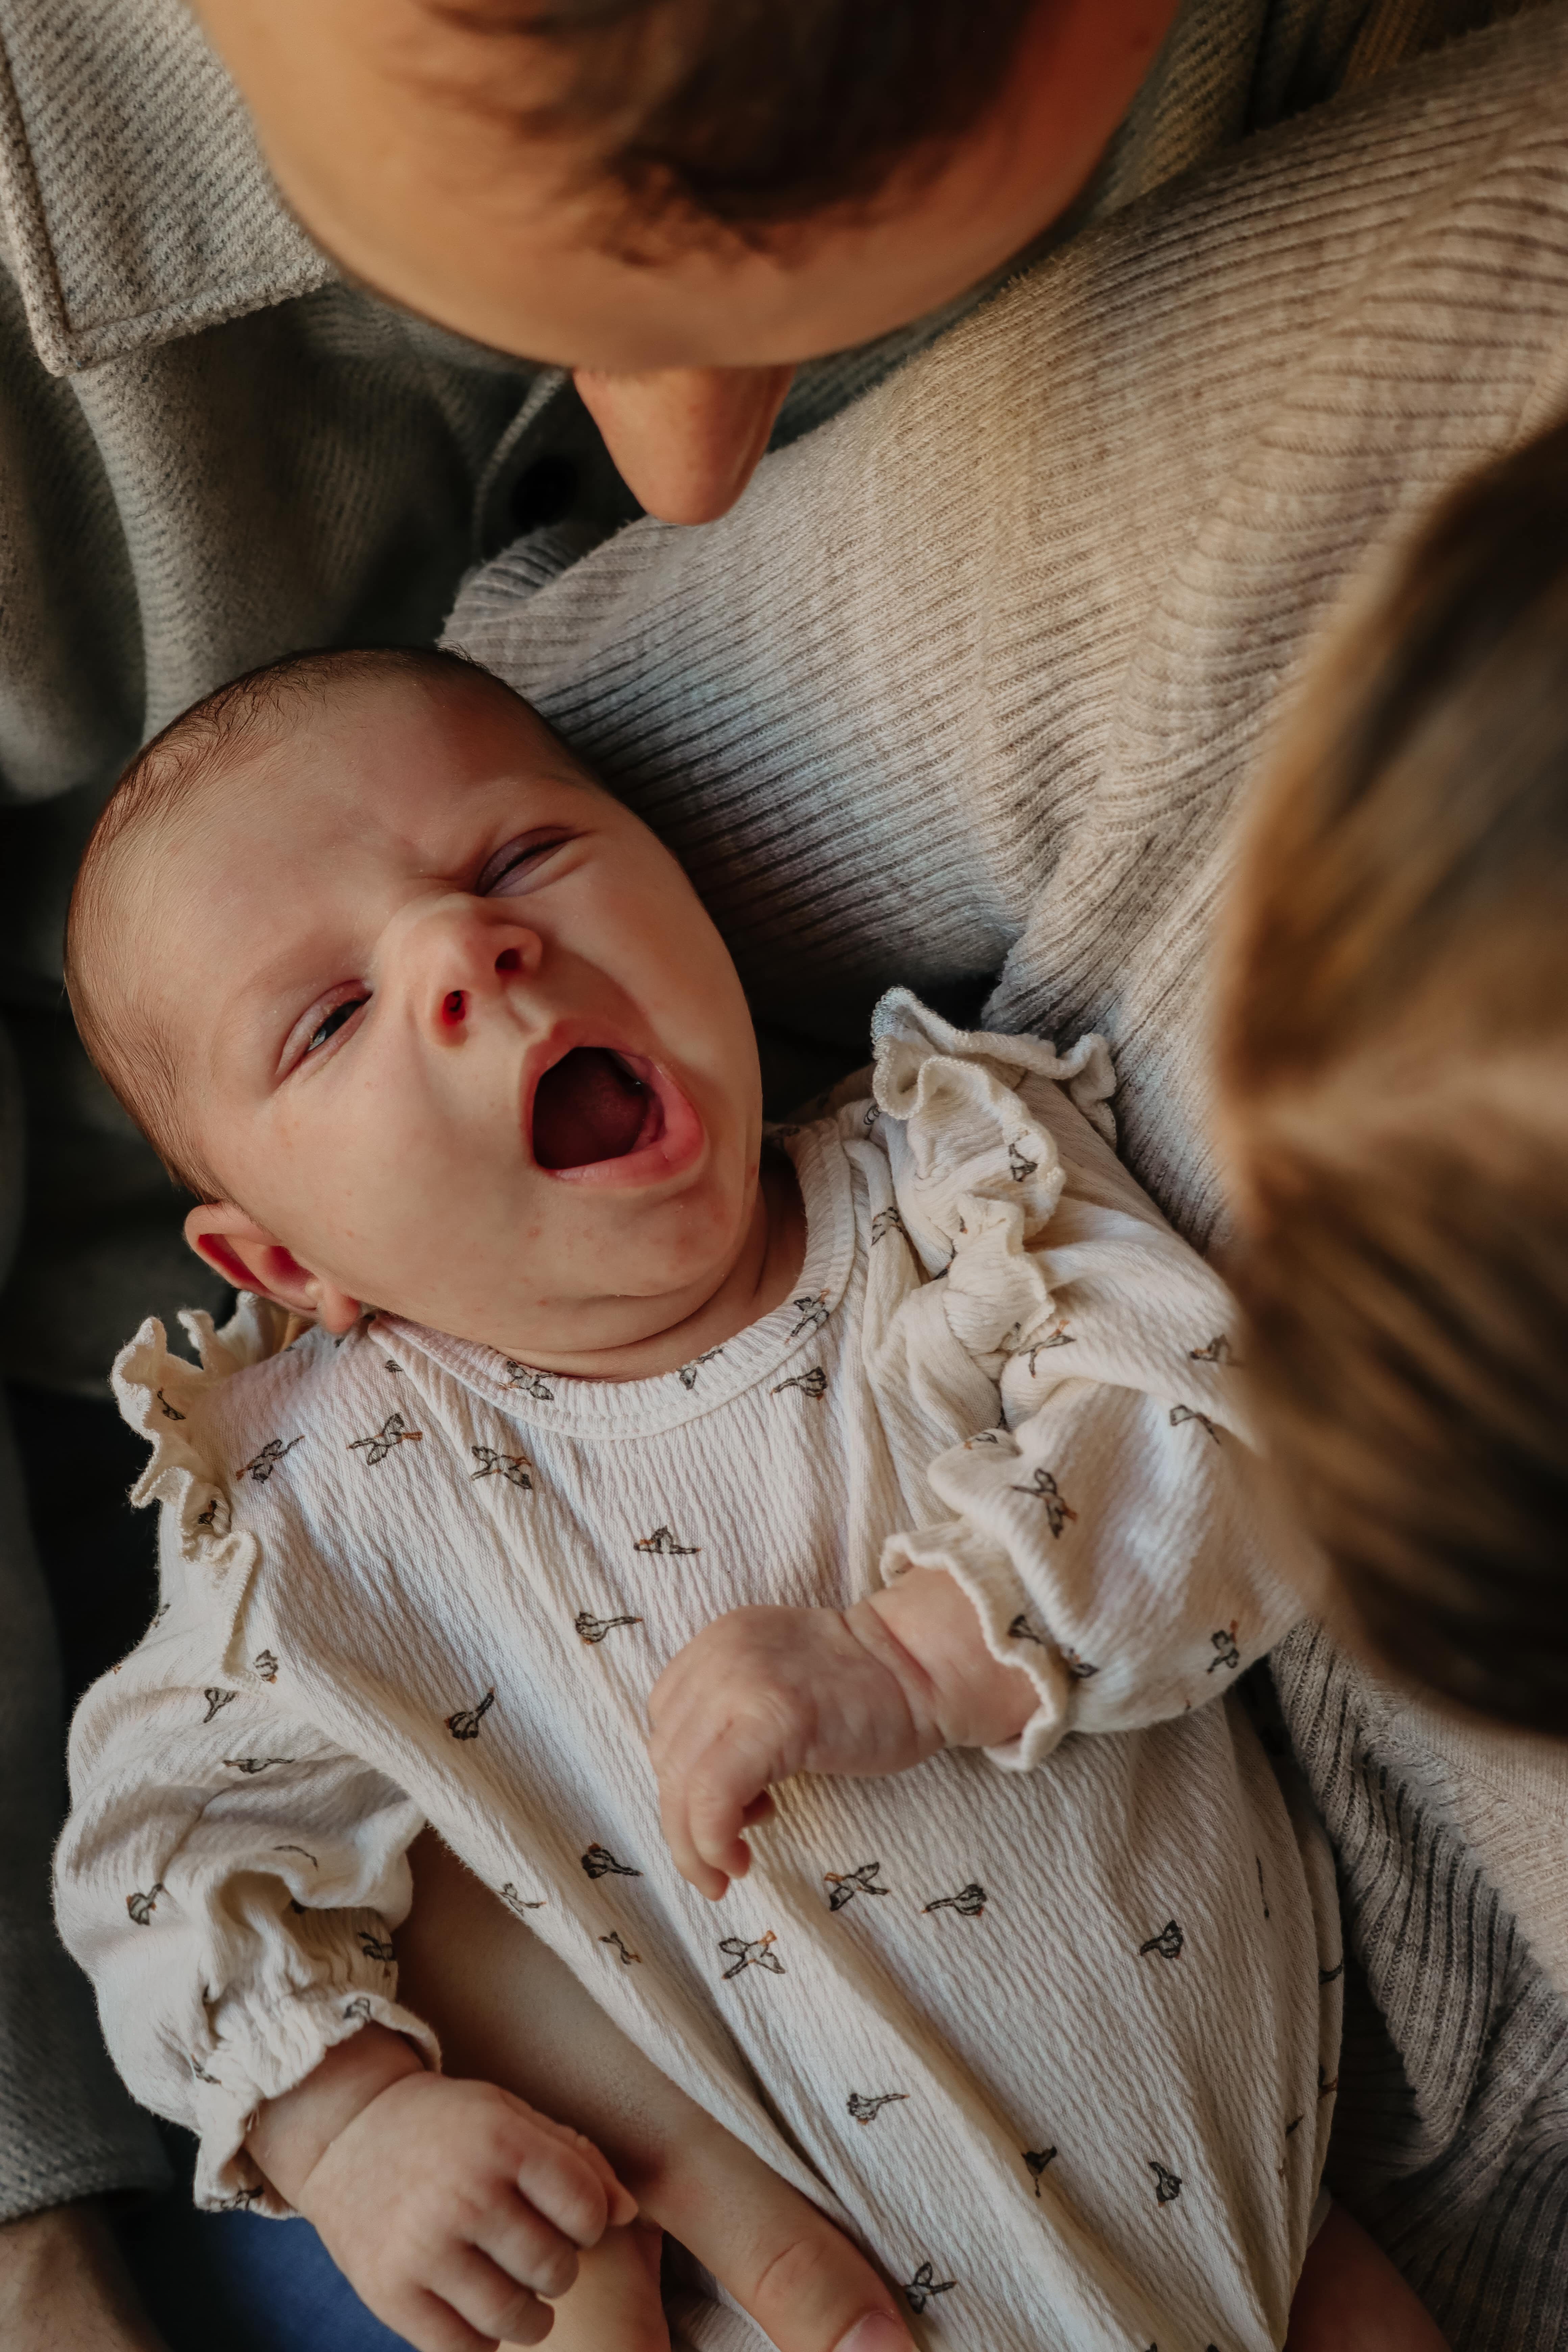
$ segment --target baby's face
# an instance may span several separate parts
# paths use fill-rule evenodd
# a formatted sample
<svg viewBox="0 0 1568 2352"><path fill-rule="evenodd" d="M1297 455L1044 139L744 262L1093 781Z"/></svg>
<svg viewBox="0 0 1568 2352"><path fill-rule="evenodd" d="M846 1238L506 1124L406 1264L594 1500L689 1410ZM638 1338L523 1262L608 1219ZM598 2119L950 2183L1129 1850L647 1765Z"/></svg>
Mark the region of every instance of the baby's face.
<svg viewBox="0 0 1568 2352"><path fill-rule="evenodd" d="M142 937L168 943L150 1008L172 1043L197 1146L234 1198L301 1264L353 1297L533 1360L561 1360L638 1340L699 1307L734 1263L755 1207L762 1099L752 1027L731 959L680 868L642 824L583 775L524 709L480 679L440 687L403 677L339 688L289 712L279 739L197 799L188 828L162 832L136 874Z"/></svg>

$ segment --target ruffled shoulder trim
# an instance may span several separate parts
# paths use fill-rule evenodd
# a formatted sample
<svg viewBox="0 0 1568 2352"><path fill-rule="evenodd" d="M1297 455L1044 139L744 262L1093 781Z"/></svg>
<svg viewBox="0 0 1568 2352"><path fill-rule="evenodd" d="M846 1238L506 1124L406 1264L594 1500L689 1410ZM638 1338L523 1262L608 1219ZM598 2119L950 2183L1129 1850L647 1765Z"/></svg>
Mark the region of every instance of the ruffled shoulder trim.
<svg viewBox="0 0 1568 2352"><path fill-rule="evenodd" d="M1116 1124L1110 1103L1117 1081L1109 1046L1099 1033L1087 1033L1064 1055L1058 1054L1051 1041L1026 1034L958 1030L920 1002L908 988L887 991L873 1011L871 1026L875 1047L875 1086L879 1108L896 1117L907 1116L893 1097L909 1097L918 1084L920 1070L933 1056L987 1065L1014 1087L1024 1074L1037 1076L1060 1085L1074 1105L1110 1146L1116 1146Z"/></svg>
<svg viewBox="0 0 1568 2352"><path fill-rule="evenodd" d="M181 1553L187 1561L200 1561L216 1580L253 1567L258 1551L254 1533L233 1525L229 1485L223 1468L204 1454L208 1418L204 1407L237 1375L279 1354L288 1340L288 1317L271 1302L242 1293L236 1313L220 1332L205 1312L184 1312L179 1319L200 1360L172 1352L162 1322L151 1317L117 1358L110 1376L122 1417L153 1445L153 1456L130 1495L137 1507L157 1501L166 1506L178 1530Z"/></svg>
<svg viewBox="0 0 1568 2352"><path fill-rule="evenodd" d="M902 1223L929 1273L947 1276L946 1313L954 1336L973 1356L993 1360L1047 1342L1057 1320L1049 1287L1028 1247L1057 1210L1068 1176L1056 1139L1028 1108L1018 1087L1027 1076L1056 1083L1102 1139L1113 1146L1116 1133L1109 1102L1116 1083L1109 1048L1099 1034L1086 1034L1064 1055L1041 1038L959 1031L900 988L883 996L873 1016L875 1102L886 1123L885 1138Z"/></svg>

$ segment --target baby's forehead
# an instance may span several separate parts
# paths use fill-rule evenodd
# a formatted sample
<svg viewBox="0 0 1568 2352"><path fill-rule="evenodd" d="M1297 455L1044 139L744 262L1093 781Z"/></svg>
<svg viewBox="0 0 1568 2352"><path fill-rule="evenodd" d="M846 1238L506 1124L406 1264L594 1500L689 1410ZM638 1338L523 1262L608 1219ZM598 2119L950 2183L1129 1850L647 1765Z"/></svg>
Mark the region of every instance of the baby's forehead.
<svg viewBox="0 0 1568 2352"><path fill-rule="evenodd" d="M237 831L283 851L289 839L346 835L362 845L404 841L411 829L441 823L483 793L520 794L567 785L598 789L594 779L529 707L481 672L468 677L458 670L450 678L396 673L314 683L242 741L231 745L210 790L196 795L190 830L194 841Z"/></svg>

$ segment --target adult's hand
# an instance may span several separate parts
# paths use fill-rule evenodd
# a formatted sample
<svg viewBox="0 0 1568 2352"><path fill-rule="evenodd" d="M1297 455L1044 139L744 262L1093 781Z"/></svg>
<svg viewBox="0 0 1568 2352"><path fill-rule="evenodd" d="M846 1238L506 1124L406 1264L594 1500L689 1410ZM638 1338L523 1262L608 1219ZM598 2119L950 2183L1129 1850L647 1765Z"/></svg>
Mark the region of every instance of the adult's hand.
<svg viewBox="0 0 1568 2352"><path fill-rule="evenodd" d="M166 2352L163 2340L142 2310L100 2207L91 2200L57 2207L0 2226L0 2341L9 2352Z"/></svg>

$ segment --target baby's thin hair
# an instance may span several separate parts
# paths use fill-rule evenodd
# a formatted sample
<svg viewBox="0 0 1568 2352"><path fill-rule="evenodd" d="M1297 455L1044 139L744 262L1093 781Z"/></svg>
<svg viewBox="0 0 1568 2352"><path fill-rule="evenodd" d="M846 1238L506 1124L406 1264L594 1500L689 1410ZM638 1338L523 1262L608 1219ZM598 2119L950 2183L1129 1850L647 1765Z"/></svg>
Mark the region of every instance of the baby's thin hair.
<svg viewBox="0 0 1568 2352"><path fill-rule="evenodd" d="M224 1191L196 1148L187 1121L173 1046L145 1007L139 1006L131 949L112 900L114 886L128 844L152 831L177 829L207 787L251 750L276 738L304 706L331 687L399 674L437 684L473 678L507 692L489 672L458 653L427 648L387 647L311 650L289 654L231 680L183 711L141 749L123 770L89 838L74 884L67 922L64 980L79 1033L95 1068L157 1153L173 1181L199 1199L219 1199Z"/></svg>

